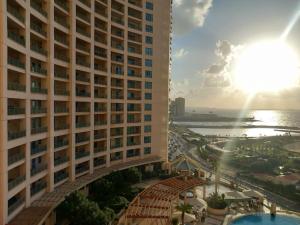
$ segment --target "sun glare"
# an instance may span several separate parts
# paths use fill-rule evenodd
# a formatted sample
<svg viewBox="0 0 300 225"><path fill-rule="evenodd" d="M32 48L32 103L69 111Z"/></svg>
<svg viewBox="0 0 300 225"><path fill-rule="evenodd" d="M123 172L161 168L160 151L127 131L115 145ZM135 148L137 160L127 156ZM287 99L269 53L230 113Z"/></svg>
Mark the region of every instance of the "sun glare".
<svg viewBox="0 0 300 225"><path fill-rule="evenodd" d="M233 79L234 83L238 88L243 90L248 93L253 94L260 92L276 92L296 86L299 78L299 62L298 57L293 50L293 49L283 42L277 41L268 41L256 43L245 48L238 57L236 62Z"/></svg>

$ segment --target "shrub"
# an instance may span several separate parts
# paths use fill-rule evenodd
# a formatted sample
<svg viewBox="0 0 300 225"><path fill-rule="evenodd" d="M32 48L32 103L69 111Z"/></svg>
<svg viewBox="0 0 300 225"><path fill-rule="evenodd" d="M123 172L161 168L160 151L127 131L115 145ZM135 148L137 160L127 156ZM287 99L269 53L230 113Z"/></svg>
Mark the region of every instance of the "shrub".
<svg viewBox="0 0 300 225"><path fill-rule="evenodd" d="M227 206L227 204L225 200L224 199L224 195L220 196L218 193L213 193L208 197L207 202L207 203L210 208L219 209L225 209Z"/></svg>

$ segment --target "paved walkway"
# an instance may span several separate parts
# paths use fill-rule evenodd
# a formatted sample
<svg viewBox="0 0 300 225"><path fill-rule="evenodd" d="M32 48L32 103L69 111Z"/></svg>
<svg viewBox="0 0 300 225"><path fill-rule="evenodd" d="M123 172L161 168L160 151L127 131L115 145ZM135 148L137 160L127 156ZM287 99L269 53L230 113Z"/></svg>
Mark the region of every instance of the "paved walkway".
<svg viewBox="0 0 300 225"><path fill-rule="evenodd" d="M109 174L114 171L126 169L133 166L138 166L158 162L162 162L162 159L159 157L150 157L142 160L140 159L127 162L112 166L108 168L100 168L94 171L94 173L85 175L79 178L74 181L69 181L64 184L60 186L52 192L46 193L40 198L32 203L30 207L24 209L7 225L39 225L43 223L51 213L65 198L65 197L73 192L82 188L100 178L104 176Z"/></svg>

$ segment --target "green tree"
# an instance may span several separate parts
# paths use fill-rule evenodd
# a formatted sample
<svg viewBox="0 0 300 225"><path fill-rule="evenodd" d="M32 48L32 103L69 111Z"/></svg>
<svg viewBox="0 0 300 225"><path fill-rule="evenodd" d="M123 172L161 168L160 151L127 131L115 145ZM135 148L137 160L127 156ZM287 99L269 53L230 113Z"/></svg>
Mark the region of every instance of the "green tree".
<svg viewBox="0 0 300 225"><path fill-rule="evenodd" d="M135 167L131 167L133 168L130 168L124 171L123 174L125 181L131 184L135 184L141 181L142 177L142 176L141 172Z"/></svg>
<svg viewBox="0 0 300 225"><path fill-rule="evenodd" d="M185 213L190 213L192 210L192 205L184 203L179 205L176 207L177 210L181 212L181 219L182 225L184 225L184 221Z"/></svg>

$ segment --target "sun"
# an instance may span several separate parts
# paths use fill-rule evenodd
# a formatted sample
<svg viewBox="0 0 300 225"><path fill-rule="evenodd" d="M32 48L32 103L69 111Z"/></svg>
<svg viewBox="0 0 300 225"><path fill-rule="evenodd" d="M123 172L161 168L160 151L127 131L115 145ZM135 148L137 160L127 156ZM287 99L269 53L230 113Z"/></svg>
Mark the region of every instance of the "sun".
<svg viewBox="0 0 300 225"><path fill-rule="evenodd" d="M264 41L262 42L255 43L243 49L237 58L233 75L233 81L236 87L250 94L254 94L260 92L278 92L296 86L299 78L299 60L297 55L290 46L288 46L285 42L279 41Z"/></svg>

